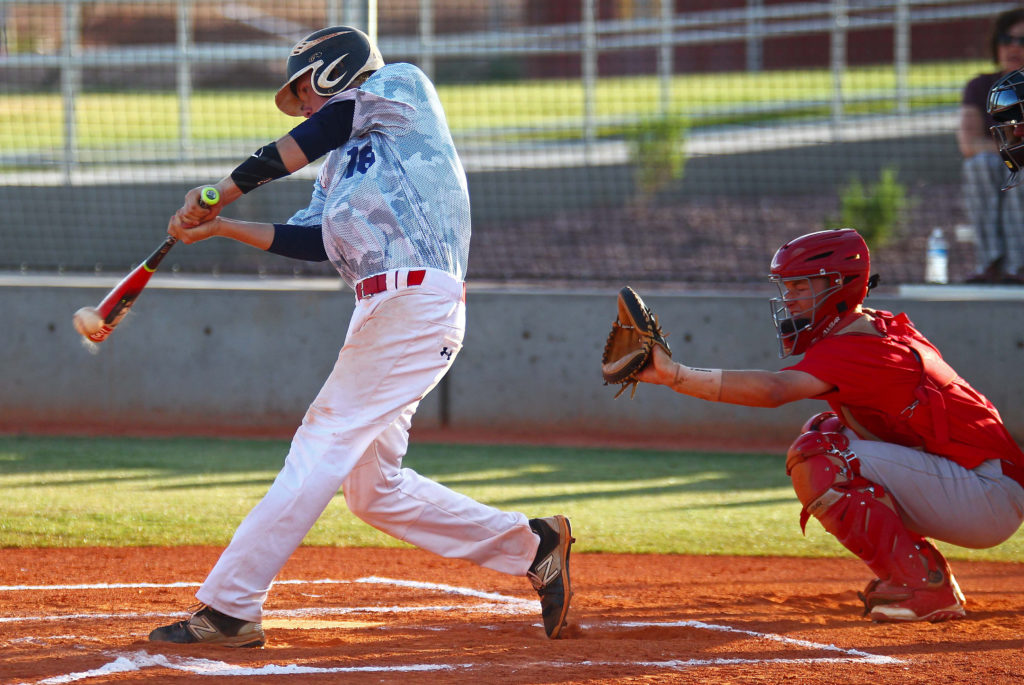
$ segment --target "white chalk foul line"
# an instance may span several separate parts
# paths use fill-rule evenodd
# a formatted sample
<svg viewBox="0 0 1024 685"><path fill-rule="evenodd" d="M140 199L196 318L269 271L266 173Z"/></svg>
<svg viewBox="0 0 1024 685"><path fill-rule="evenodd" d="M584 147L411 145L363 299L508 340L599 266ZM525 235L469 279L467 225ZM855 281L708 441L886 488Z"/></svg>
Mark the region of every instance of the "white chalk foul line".
<svg viewBox="0 0 1024 685"><path fill-rule="evenodd" d="M136 671L154 667L163 668L200 675L229 677L250 676L327 674L334 673L355 673L452 671L473 666L464 664L420 664L388 666L311 667L292 664L282 665L269 664L258 667L246 667L213 660L150 654L144 650L117 656L114 660L96 669L81 672L65 674L36 681L39 685L58 685L112 674Z"/></svg>
<svg viewBox="0 0 1024 685"><path fill-rule="evenodd" d="M192 582L158 583L137 582L133 583L107 583L56 585L12 585L0 586L0 591L8 591L12 592L23 591L80 590L142 588L175 588L198 587L200 583Z"/></svg>
<svg viewBox="0 0 1024 685"><path fill-rule="evenodd" d="M183 581L175 583L82 583L74 585L0 585L0 592L21 592L29 590L111 590L139 588L197 588L204 584L193 581ZM325 576L324 579L310 580L301 579L282 581L274 581L273 585L349 585L356 583L384 582L390 579L373 579L369 577L352 581L339 581ZM390 581L394 584L407 583L407 581Z"/></svg>
<svg viewBox="0 0 1024 685"><path fill-rule="evenodd" d="M37 685L58 685L122 672L137 671L147 668L163 668L205 676L242 677L354 673L402 673L471 670L488 666L488 664L461 663L457 664L416 664L385 666L376 665L362 666L326 667L268 664L257 667L241 666L213 660L150 654L144 650L116 656L113 661L93 670L56 676L37 681ZM788 639L782 641L865 655L856 657L743 659L731 658L619 662L615 661L549 662L530 664L535 666L554 667L607 667L618 668L639 666L654 669L686 670L703 666L718 666L766 664L870 663L874 665L904 663L898 659L868 654L854 650L842 650L833 646ZM687 621L674 623L640 623L630 624L638 627L687 625L694 627L742 633L760 637L781 637L698 622Z"/></svg>
<svg viewBox="0 0 1024 685"><path fill-rule="evenodd" d="M612 626L627 627L692 627L707 630L742 634L767 640L779 642L786 644L824 651L835 651L849 656L842 661L851 660L863 661L879 664L896 664L903 663L900 659L873 654L855 649L841 648L834 645L813 642L771 633L763 633L721 625L711 624L700 621L685 620L669 622L617 622L603 624ZM759 663L765 660L754 660Z"/></svg>
<svg viewBox="0 0 1024 685"><path fill-rule="evenodd" d="M45 685L67 683L147 668L158 667L211 676L251 676L378 672L413 672L467 670L489 666L485 664L421 664L390 666L366 666L322 667L270 664L257 667L245 667L212 660L170 657L140 651L126 654L113 654L114 660L96 669L51 677L36 682ZM770 633L764 633L698 621L687 620L667 622L617 622L601 624L629 628L654 627L686 627L741 634L753 637L816 650L836 652L843 656L816 658L776 658L754 659L726 658L628 662L593 661L534 664L558 667L612 667L641 666L652 668L683 670L701 666L718 666L779 663L788 664L841 663L897 664L905 663L898 659ZM268 611L265 615L282 617L339 615L355 613L402 613L455 610L494 613L522 613L535 611L534 601L457 586L369 576L352 581L327 579L313 580L282 580L275 584L301 585L366 583L421 589L486 600L484 604L464 606L417 606L314 608ZM196 587L198 583L181 582L168 584L134 583L45 586L0 586L0 590L25 590ZM167 613L94 614L24 617L0 617L0 623L17 621L159 617ZM175 615L188 615L181 611Z"/></svg>
<svg viewBox="0 0 1024 685"><path fill-rule="evenodd" d="M373 584L429 590L449 594L471 597L512 604L529 604L532 608L535 601L494 593L481 591L470 588L434 583L372 576L350 580L324 579L307 580L303 579L291 579L274 581L273 585L322 585ZM60 585L12 585L0 586L0 591L5 591L98 590L112 589L177 588L200 587L200 583L192 582L154 583L144 582L133 583L103 583Z"/></svg>
<svg viewBox="0 0 1024 685"><path fill-rule="evenodd" d="M377 577L368 577L355 580L354 583L370 583L391 585L399 587L404 587L437 591L448 594L472 597L516 605L528 606L532 612L536 607L536 600L528 600L490 592L484 592L468 588L441 584Z"/></svg>
<svg viewBox="0 0 1024 685"><path fill-rule="evenodd" d="M288 610L270 610L263 613L267 617L325 616L364 613L394 614L437 611L460 611L472 613L501 614L516 614L537 613L536 602L520 598L463 587L417 581L379 577L366 577L353 580L320 579L316 580L289 580L275 581L275 585L373 584L425 590L486 600L480 604L457 605L330 607L304 608ZM44 615L9 617L0 617L0 624L4 623L125 618L186 617L187 612L161 613L145 613L125 612L121 613L84 613L57 615ZM161 588L198 587L200 583L131 583L25 586L0 586L0 590L84 590L126 588Z"/></svg>

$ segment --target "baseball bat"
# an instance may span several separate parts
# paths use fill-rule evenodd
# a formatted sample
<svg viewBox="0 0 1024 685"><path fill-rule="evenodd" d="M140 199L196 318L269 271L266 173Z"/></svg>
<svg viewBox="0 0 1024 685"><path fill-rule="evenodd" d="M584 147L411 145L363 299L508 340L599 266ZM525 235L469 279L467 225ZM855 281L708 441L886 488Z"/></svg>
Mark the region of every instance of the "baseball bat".
<svg viewBox="0 0 1024 685"><path fill-rule="evenodd" d="M93 343L100 343L108 337L126 315L153 275L161 262L177 241L176 237L168 236L161 245L140 264L129 272L101 301L95 308L84 307L74 314L75 329ZM216 188L208 185L200 190L199 206L209 208L220 202L220 195Z"/></svg>

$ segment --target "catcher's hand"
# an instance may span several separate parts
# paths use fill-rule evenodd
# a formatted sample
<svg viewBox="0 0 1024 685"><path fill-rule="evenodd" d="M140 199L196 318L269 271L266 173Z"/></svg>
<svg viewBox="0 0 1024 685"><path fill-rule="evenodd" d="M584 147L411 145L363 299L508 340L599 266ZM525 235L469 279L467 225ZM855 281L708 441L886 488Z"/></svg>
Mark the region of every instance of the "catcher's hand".
<svg viewBox="0 0 1024 685"><path fill-rule="evenodd" d="M620 388L615 397L619 397L627 388L631 388L631 399L634 395L638 381L637 376L651 361L654 347L659 346L671 357L671 351L657 318L633 289L627 285L618 292L618 314L607 339L602 358L602 374L606 384L621 384Z"/></svg>

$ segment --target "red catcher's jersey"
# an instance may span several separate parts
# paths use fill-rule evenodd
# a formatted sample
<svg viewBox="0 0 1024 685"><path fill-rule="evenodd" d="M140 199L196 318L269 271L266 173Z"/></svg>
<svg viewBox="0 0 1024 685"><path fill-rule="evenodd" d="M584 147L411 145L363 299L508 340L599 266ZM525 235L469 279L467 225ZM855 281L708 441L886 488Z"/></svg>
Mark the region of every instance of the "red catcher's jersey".
<svg viewBox="0 0 1024 685"><path fill-rule="evenodd" d="M943 361L939 352L914 326L906 314L869 310L882 337L859 333L829 336L812 345L798 363L787 368L806 372L836 388L818 397L827 401L843 422L863 439L874 439L920 449L948 458L969 469L989 459L1003 459L1024 467L1024 454L1006 429L996 408Z"/></svg>

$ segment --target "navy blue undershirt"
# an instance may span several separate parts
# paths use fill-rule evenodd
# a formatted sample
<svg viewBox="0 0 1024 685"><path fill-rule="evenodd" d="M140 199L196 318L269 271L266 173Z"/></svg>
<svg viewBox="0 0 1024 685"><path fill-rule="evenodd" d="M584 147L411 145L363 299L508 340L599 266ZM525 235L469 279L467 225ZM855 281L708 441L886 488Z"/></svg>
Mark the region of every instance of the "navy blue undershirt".
<svg viewBox="0 0 1024 685"><path fill-rule="evenodd" d="M271 245L267 248L268 252L300 260L315 262L327 261L328 257L323 243L322 232L322 226L302 226L286 224L274 224L274 237Z"/></svg>
<svg viewBox="0 0 1024 685"><path fill-rule="evenodd" d="M308 160L312 162L332 150L342 146L351 136L354 113L354 100L344 100L327 104L309 118L291 130L290 135L300 147Z"/></svg>
<svg viewBox="0 0 1024 685"><path fill-rule="evenodd" d="M310 162L343 145L351 135L354 113L354 103L351 99L327 104L309 118L291 130L290 134ZM323 243L321 226L300 226L285 224L274 224L275 231L273 241L267 251L287 257L308 261L320 262L328 259Z"/></svg>

